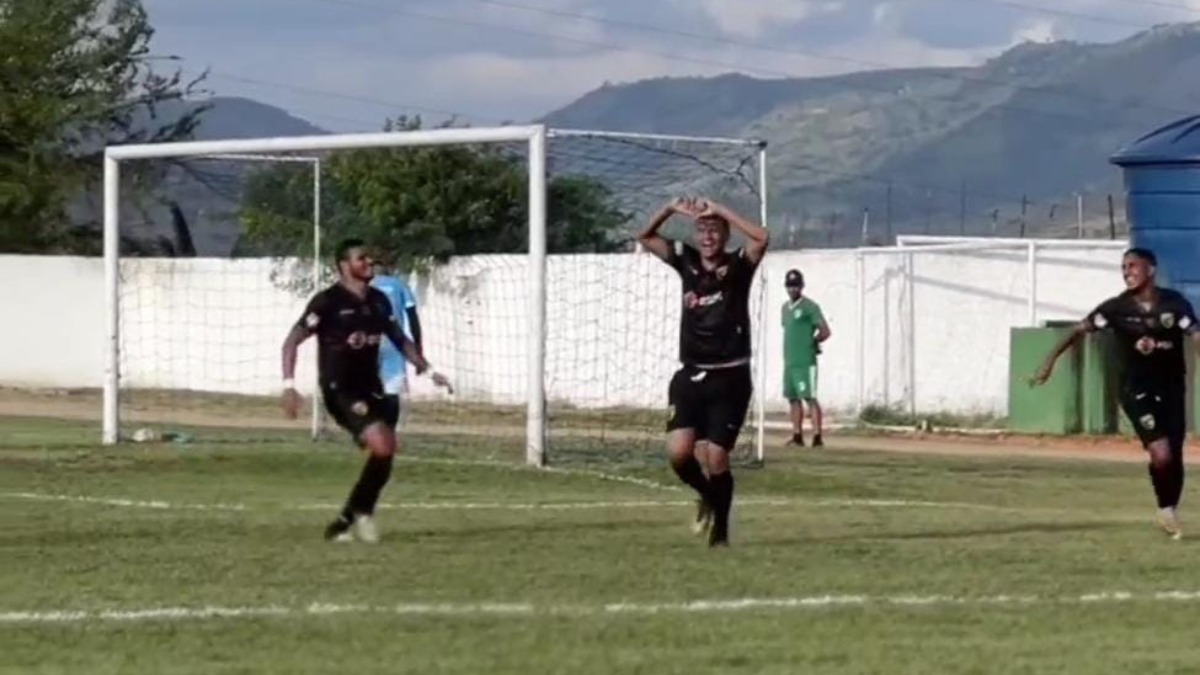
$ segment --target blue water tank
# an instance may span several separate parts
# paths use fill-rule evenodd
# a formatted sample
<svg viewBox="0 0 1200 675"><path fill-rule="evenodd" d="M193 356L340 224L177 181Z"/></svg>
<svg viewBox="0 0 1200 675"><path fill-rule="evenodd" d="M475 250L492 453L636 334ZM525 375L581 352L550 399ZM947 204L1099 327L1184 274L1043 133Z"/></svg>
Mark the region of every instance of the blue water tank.
<svg viewBox="0 0 1200 675"><path fill-rule="evenodd" d="M1180 120L1144 136L1117 152L1110 160L1124 170L1131 245L1153 250L1159 260L1159 283L1176 289L1185 294L1195 307L1200 308L1200 115Z"/></svg>

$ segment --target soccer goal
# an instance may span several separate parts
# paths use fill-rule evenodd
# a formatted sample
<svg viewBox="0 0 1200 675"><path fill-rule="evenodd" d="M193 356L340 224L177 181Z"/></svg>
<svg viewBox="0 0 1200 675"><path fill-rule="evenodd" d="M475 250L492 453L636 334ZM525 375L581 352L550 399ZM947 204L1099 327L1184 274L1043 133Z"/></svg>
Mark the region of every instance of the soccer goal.
<svg viewBox="0 0 1200 675"><path fill-rule="evenodd" d="M1092 308L1102 295L1093 290L1110 285L1124 243L1105 241L902 236L895 247L857 249L854 253L856 269L856 363L853 398L860 413L868 409L908 423L933 416L984 427L1001 424L1006 413L1009 382L1009 341L1012 328L1041 326L1050 321L1076 321Z"/></svg>
<svg viewBox="0 0 1200 675"><path fill-rule="evenodd" d="M705 194L757 219L766 219L765 146L757 141L513 126L109 147L105 159L105 273L108 316L103 441L180 436L235 440L332 437L315 394L315 344L311 339L302 349L296 383L309 400L311 416L288 422L278 413L279 343L313 291L333 280L331 253L335 240L356 235L385 251L416 297L427 357L456 384L452 399L410 373L405 394L405 442L413 452L463 446L487 458L520 457L531 464L644 462L661 456L667 382L678 358L679 290L673 271L633 247L631 235L660 204L680 194ZM762 459L761 426L750 423L737 452L748 459ZM443 247L435 260L405 254L419 240L422 250ZM755 323L761 326L761 283L753 290ZM691 230L678 222L668 235L686 239ZM750 413L761 418L761 401Z"/></svg>

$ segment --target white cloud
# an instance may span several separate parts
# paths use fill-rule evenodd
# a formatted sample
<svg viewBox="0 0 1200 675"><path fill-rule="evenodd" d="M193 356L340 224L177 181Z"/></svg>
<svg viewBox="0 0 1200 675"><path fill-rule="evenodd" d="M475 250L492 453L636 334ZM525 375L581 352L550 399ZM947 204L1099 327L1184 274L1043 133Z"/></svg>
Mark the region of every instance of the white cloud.
<svg viewBox="0 0 1200 675"><path fill-rule="evenodd" d="M761 36L768 27L778 27L779 23L796 24L817 13L836 11L841 8L841 2L829 0L699 0L701 6L705 12L725 34L743 38L755 38ZM691 4L696 0L680 0L680 4Z"/></svg>
<svg viewBox="0 0 1200 675"><path fill-rule="evenodd" d="M1055 21L1047 19L1035 19L1025 22L1014 34L1013 43L1019 43L1028 42L1043 43L1056 41L1064 37Z"/></svg>

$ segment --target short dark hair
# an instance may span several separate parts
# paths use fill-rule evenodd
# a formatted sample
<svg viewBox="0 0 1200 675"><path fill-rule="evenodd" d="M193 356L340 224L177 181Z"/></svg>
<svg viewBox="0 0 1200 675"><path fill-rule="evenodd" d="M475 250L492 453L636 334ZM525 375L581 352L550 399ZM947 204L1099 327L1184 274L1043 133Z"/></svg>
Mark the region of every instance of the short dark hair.
<svg viewBox="0 0 1200 675"><path fill-rule="evenodd" d="M335 249L334 256L334 261L336 265L347 260L349 256L349 252L356 248L365 248L366 242L359 238L349 238L341 241Z"/></svg>
<svg viewBox="0 0 1200 675"><path fill-rule="evenodd" d="M1133 256L1143 260L1152 266L1157 267L1158 263L1156 255L1149 249L1138 247L1132 247L1125 251L1124 256Z"/></svg>

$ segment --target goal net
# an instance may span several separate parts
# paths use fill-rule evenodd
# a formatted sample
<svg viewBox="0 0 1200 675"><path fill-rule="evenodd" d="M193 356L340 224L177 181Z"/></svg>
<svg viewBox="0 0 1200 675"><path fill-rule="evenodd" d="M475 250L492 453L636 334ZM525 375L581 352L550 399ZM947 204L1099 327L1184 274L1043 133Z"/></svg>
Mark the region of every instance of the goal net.
<svg viewBox="0 0 1200 675"><path fill-rule="evenodd" d="M854 396L865 421L886 425L911 425L926 422L934 426L1003 427L1010 380L1009 342L1012 328L1044 325L1048 321L1076 321L1092 308L1096 296L1081 289L1106 285L1123 246L1121 242L902 236L898 247L860 249L855 254L857 287L852 305L858 310Z"/></svg>
<svg viewBox="0 0 1200 675"><path fill-rule="evenodd" d="M408 285L416 302L426 355L456 386L451 397L409 371L404 391L403 440L409 451L434 453L466 450L483 459L543 458L552 464L661 462L668 380L677 366L680 293L675 273L651 256L635 252L632 235L661 204L678 195L706 195L758 221L764 213L760 143L744 141L510 127L501 129L453 129L292 140L246 141L131 147L108 161L120 178L108 188L120 211L108 214L114 224L113 366L106 394L106 439L273 440L319 438L345 443L344 433L325 420L315 393L315 339L302 345L296 379L309 407L299 420L284 420L278 407L280 344L314 290L333 282L332 251L338 240L355 235L367 241L387 270ZM747 461L762 456L754 428L748 423L736 452ZM664 233L674 238L690 238L689 223L672 221ZM751 294L755 324L762 324L761 284ZM544 155L522 133L543 135ZM537 271L541 241L545 245L544 277Z"/></svg>

